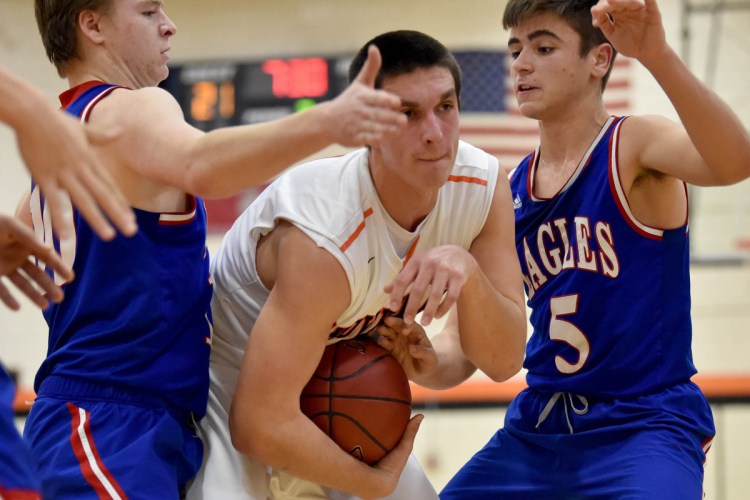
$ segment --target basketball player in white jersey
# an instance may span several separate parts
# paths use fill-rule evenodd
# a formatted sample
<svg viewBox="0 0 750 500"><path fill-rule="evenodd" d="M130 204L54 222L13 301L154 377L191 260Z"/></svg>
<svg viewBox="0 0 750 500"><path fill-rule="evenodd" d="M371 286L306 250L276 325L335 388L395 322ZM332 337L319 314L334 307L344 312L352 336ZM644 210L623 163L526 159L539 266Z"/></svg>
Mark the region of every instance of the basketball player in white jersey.
<svg viewBox="0 0 750 500"><path fill-rule="evenodd" d="M410 324L421 309L423 325L454 308L458 321L448 321L452 342L460 328L467 359L459 368L469 374L479 367L495 380L506 380L520 369L527 332L520 269L513 245L513 214L508 182L494 157L459 140L460 69L450 52L435 39L415 31L399 31L382 34L367 43L353 61L349 76L358 72L370 43L378 47L383 61L375 85L400 97L407 128L341 157L313 161L281 176L243 213L226 236L211 267L216 287L213 300L214 324L209 408L200 428L206 448L203 467L188 492L188 499L365 498L433 499L438 497L415 458L409 458L421 416L413 417L400 443L372 468L343 451L300 411L299 395L315 369L327 344L372 332L388 317L395 316Z"/></svg>

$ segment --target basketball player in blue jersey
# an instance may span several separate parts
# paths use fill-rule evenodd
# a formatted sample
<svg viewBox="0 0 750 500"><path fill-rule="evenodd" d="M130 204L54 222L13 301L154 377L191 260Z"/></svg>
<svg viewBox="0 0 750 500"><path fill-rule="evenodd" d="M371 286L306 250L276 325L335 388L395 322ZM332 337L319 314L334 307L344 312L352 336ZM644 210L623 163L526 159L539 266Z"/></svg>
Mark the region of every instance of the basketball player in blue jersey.
<svg viewBox="0 0 750 500"><path fill-rule="evenodd" d="M527 387L509 406L503 428L459 471L440 494L443 500L489 498L518 499L620 498L673 500L702 499L703 465L715 431L709 403L691 378L695 373L691 352L687 183L704 186L729 185L750 177L750 139L745 127L727 105L690 73L666 40L656 0L508 0L502 24L510 31L511 77L521 113L540 122L540 146L526 158L510 176L516 223L516 246L524 276L533 332L526 349ZM601 98L616 52L637 59L649 70L674 105L682 124L656 116L610 117Z"/></svg>
<svg viewBox="0 0 750 500"><path fill-rule="evenodd" d="M0 67L0 121L9 125L15 133L22 158L30 172L53 201L50 205L55 227L66 230L64 207L58 210L61 201L69 197L87 218L100 237L111 239L114 235L112 227L103 217L104 212L124 234L132 234L135 229L133 213L105 170L99 167L89 143L100 139L93 130L85 128L55 107L39 89ZM62 290L46 273L34 265L31 259L44 263L65 279L72 280L74 275L50 245L44 244L31 230L16 219L0 214L0 276L4 278L41 309L64 298ZM12 403L15 395L15 384L9 375L0 364L0 498L7 500L32 500L41 498L41 489L35 464L14 423ZM0 281L0 299L9 309L17 310L21 306L5 285Z"/></svg>
<svg viewBox="0 0 750 500"><path fill-rule="evenodd" d="M361 74L340 97L302 113L269 123L220 129L205 134L186 123L177 100L156 85L168 75L170 40L177 30L159 1L127 0L35 0L35 12L47 54L71 88L60 96L66 111L103 130L118 130L117 138L96 150L136 214L139 232L131 238L118 237L107 243L96 238L90 227L75 213L73 238L55 238L56 249L77 275L72 283L57 275L66 299L44 311L49 327L48 353L35 378L36 397L23 433L38 460L45 494L53 498L178 498L186 482L193 477L202 459L202 444L193 431L193 422L205 413L211 333L210 303L212 288L205 245L206 219L201 196L222 197L262 182L299 160L332 143L352 146L378 139L384 132L398 130L407 120L398 112L399 98L372 87L379 65L379 55L374 47ZM39 233L52 237L44 196L35 188L29 196L25 215Z"/></svg>
<svg viewBox="0 0 750 500"><path fill-rule="evenodd" d="M495 157L459 140L460 69L445 45L420 32L402 30L378 35L361 49L352 62L350 78L364 65L369 44L379 47L384 61L375 85L400 97L407 125L401 133L388 135L344 156L313 161L286 172L265 189L227 232L211 268L216 285L212 306L215 322L208 412L199 425L207 448L205 464L188 491L187 499L376 498L428 500L438 496L410 451L422 416L412 418L399 444L372 468L341 449L300 410L300 393L316 369L326 345L374 332L387 316L397 316L410 325L421 308L425 324L455 306L459 326L468 332L462 340L469 360L456 369L473 372L476 365L496 380L506 380L521 368L526 322L519 264L513 248L513 225L509 184Z"/></svg>

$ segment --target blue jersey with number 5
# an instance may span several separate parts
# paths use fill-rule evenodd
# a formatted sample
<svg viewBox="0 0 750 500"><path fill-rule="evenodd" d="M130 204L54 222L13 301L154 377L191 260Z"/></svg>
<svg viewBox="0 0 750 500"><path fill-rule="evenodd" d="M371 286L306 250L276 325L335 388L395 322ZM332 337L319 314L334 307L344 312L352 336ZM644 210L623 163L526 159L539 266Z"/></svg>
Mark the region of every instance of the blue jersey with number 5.
<svg viewBox="0 0 750 500"><path fill-rule="evenodd" d="M649 393L688 379L695 373L691 351L689 260L687 225L676 229L664 230L643 225L632 214L620 182L617 160L619 129L624 119L611 116L564 187L553 197L546 199L535 195L534 184L539 158L539 149L524 159L510 177L515 213L517 250L524 276L533 332L527 346L525 366L529 386L541 390L614 398Z"/></svg>

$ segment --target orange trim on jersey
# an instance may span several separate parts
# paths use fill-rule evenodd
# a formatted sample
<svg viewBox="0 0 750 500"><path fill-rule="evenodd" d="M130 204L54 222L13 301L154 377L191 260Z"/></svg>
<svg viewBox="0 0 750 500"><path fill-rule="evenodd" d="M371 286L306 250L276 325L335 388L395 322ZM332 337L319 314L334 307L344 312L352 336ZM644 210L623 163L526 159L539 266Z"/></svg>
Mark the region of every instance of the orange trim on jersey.
<svg viewBox="0 0 750 500"><path fill-rule="evenodd" d="M412 244L407 252L406 256L403 262L403 266L402 267L406 265L415 252L416 248L421 236L421 234L417 236L417 237Z"/></svg>
<svg viewBox="0 0 750 500"><path fill-rule="evenodd" d="M365 227L365 219L374 213L371 207L364 211L363 216L363 220L354 232L345 242L340 248L341 252L345 252L357 238L361 234Z"/></svg>
<svg viewBox="0 0 750 500"><path fill-rule="evenodd" d="M101 499L119 498L124 499L128 498L124 492L102 461L94 441L90 426L90 413L70 403L66 403L72 418L71 423L72 432L70 438L71 445L75 454L84 477L89 484L96 492Z"/></svg>
<svg viewBox="0 0 750 500"><path fill-rule="evenodd" d="M0 486L0 499L5 500L42 500L42 496L39 492L31 490L11 489L6 489Z"/></svg>
<svg viewBox="0 0 750 500"><path fill-rule="evenodd" d="M454 182L459 182L472 183L484 186L487 186L487 181L483 179L475 177L450 175L447 181Z"/></svg>

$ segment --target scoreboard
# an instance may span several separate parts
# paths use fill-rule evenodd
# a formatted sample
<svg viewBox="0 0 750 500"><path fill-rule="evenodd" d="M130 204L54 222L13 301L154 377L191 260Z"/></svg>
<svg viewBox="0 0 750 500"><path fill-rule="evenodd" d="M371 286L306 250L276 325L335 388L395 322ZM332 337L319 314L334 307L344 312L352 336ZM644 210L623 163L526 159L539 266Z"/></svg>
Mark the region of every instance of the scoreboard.
<svg viewBox="0 0 750 500"><path fill-rule="evenodd" d="M179 101L189 123L204 131L224 126L255 123L274 119L309 108L317 103L334 98L348 86L348 70L353 54L348 55L272 58L244 61L199 61L170 66L170 75L161 85ZM463 73L461 103L463 112L504 112L505 78L505 53L498 51L453 51Z"/></svg>
<svg viewBox="0 0 750 500"><path fill-rule="evenodd" d="M255 123L274 119L309 108L317 103L335 98L347 85L347 71L352 56L330 57L321 57L269 58L257 61L197 62L170 67L169 77L160 85L176 97L182 107L188 122L204 131L223 126Z"/></svg>

